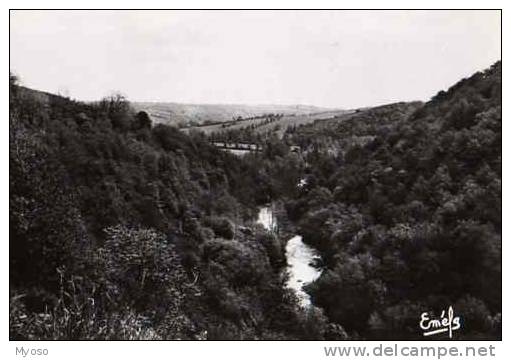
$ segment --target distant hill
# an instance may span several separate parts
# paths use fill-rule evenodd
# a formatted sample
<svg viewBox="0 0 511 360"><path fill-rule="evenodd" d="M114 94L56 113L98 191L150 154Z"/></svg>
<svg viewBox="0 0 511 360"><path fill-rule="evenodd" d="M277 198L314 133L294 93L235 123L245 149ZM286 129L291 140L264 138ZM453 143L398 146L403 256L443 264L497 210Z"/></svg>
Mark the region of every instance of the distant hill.
<svg viewBox="0 0 511 360"><path fill-rule="evenodd" d="M146 111L155 123L160 123L179 126L194 126L212 123L231 121L236 118L240 117L245 118L259 116L267 114L301 115L321 112L326 111L331 109L305 105L254 105L232 104L189 104L158 102L133 102L132 105L135 110L140 111Z"/></svg>
<svg viewBox="0 0 511 360"><path fill-rule="evenodd" d="M181 127L193 127L232 121L239 118L246 118L257 117L269 114L280 114L300 118L313 115L316 119L319 114L325 114L325 118L330 112L337 113L344 110L338 110L306 105L254 105L232 104L191 104L159 102L130 102L131 107L136 111L143 111L147 112L153 122ZM20 97L24 97L28 96L43 104L48 104L51 99L61 98L61 96L46 92L17 85Z"/></svg>
<svg viewBox="0 0 511 360"><path fill-rule="evenodd" d="M193 130L202 132L208 135L215 134L215 136L223 136L227 131L231 137L237 137L248 132L255 134L267 134L271 133L276 135L281 139L288 128L313 123L317 121L337 118L355 112L352 110L330 110L310 113L296 114L285 114L281 116L262 116L251 118L246 118L208 125L203 125L184 128L183 131L188 132Z"/></svg>

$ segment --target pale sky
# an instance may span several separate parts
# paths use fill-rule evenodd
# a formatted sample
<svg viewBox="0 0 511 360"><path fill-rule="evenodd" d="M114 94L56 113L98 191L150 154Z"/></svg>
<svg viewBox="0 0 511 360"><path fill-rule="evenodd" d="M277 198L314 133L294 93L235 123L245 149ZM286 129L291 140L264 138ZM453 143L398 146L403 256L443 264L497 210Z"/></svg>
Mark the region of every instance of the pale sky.
<svg viewBox="0 0 511 360"><path fill-rule="evenodd" d="M350 108L410 100L427 100L435 94L476 71L485 69L500 58L500 11L10 11L10 66L26 86L55 93L63 93L80 100L96 100L115 91L120 91L133 101L162 101L192 103L288 104L301 104L345 108Z"/></svg>

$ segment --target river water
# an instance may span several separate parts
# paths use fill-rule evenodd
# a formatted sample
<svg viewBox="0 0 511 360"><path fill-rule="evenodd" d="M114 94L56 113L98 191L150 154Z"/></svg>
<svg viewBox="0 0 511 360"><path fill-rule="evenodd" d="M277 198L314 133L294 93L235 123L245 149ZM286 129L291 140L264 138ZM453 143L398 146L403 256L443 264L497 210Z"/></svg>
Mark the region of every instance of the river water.
<svg viewBox="0 0 511 360"><path fill-rule="evenodd" d="M301 235L294 235L286 244L285 253L287 261L287 266L286 271L288 275L286 286L294 290L299 300L302 307L306 308L311 306L310 296L302 289L304 285L317 279L322 272L311 264L320 257L315 250L304 243ZM276 220L271 207L264 207L260 209L257 222L261 224L267 230L272 232L276 230L277 226Z"/></svg>

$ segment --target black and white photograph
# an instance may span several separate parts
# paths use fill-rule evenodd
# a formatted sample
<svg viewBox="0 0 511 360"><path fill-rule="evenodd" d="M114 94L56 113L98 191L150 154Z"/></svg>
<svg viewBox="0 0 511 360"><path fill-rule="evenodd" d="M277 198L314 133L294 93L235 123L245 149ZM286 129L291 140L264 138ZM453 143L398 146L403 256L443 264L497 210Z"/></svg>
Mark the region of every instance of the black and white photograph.
<svg viewBox="0 0 511 360"><path fill-rule="evenodd" d="M9 220L8 224L9 340L35 346L36 340L65 341L164 341L169 350L177 341L327 341L336 346L317 350L318 357L343 356L342 340L362 347L366 341L441 341L451 343L502 340L502 9L361 10L228 10L49 10L10 9L9 13ZM28 347L11 347L21 359ZM457 356L477 357L462 349Z"/></svg>

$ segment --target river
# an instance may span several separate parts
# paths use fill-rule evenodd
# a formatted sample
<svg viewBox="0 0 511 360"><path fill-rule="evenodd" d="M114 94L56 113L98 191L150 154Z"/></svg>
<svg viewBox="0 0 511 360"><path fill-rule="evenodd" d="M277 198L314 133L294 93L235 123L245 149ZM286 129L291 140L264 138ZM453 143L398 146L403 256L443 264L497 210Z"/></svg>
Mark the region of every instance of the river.
<svg viewBox="0 0 511 360"><path fill-rule="evenodd" d="M302 307L307 308L311 306L310 296L302 289L304 285L317 279L320 275L321 271L312 265L319 257L316 251L302 241L302 236L296 235L286 242L285 252L287 263L286 271L288 275L286 286L294 290L299 300ZM277 227L277 223L271 207L262 207L259 212L257 222L261 224L267 230L274 233Z"/></svg>

